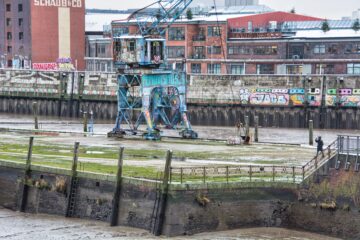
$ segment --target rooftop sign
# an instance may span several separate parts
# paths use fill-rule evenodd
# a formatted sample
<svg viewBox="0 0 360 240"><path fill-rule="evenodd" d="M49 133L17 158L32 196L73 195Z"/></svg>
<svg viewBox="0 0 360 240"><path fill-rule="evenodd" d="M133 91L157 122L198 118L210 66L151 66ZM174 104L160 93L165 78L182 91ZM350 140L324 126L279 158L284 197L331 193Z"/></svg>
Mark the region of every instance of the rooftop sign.
<svg viewBox="0 0 360 240"><path fill-rule="evenodd" d="M44 7L66 7L81 8L82 6L82 0L33 0L35 6Z"/></svg>

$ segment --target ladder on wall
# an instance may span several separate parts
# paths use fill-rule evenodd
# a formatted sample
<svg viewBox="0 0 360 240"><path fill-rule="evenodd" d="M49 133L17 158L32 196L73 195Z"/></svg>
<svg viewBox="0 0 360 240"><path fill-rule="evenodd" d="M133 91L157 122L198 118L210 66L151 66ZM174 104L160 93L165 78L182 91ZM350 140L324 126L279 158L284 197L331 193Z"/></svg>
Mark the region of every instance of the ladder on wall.
<svg viewBox="0 0 360 240"><path fill-rule="evenodd" d="M68 204L66 213L66 217L73 217L75 212L76 196L77 191L78 187L78 179L77 177L73 177L71 181L70 194L69 192L68 200Z"/></svg>

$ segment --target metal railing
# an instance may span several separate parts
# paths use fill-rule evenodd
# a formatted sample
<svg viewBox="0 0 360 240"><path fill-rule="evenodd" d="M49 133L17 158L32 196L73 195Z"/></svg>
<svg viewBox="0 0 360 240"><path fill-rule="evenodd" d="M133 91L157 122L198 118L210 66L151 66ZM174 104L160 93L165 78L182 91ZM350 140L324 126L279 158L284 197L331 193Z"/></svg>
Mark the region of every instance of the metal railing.
<svg viewBox="0 0 360 240"><path fill-rule="evenodd" d="M197 182L199 183L222 182L277 182L298 183L302 181L302 168L294 166L268 166L250 165L238 166L232 165L234 166L213 166L209 167L205 166L201 167L181 167L171 168L170 177L170 182L183 184L189 182L193 183Z"/></svg>
<svg viewBox="0 0 360 240"><path fill-rule="evenodd" d="M360 151L360 136L349 136L339 135L338 138L338 147L337 145L340 154L355 155L359 155Z"/></svg>

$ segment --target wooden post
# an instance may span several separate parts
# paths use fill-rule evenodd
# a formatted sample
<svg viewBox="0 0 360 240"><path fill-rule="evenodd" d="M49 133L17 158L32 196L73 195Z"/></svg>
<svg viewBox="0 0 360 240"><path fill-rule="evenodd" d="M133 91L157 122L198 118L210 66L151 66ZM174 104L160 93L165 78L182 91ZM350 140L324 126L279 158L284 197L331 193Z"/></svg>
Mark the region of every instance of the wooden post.
<svg viewBox="0 0 360 240"><path fill-rule="evenodd" d="M256 122L254 123L255 127L254 140L255 142L259 142L258 133L259 121L259 117L257 116L256 115L254 121Z"/></svg>
<svg viewBox="0 0 360 240"><path fill-rule="evenodd" d="M38 116L38 106L37 102L33 102L33 107L32 105L34 120L34 126L37 131L39 129Z"/></svg>
<svg viewBox="0 0 360 240"><path fill-rule="evenodd" d="M229 183L229 166L226 166L226 175L227 183Z"/></svg>
<svg viewBox="0 0 360 240"><path fill-rule="evenodd" d="M83 130L85 133L88 132L88 116L87 112L83 112Z"/></svg>
<svg viewBox="0 0 360 240"><path fill-rule="evenodd" d="M292 167L293 181L295 184L296 180L295 167Z"/></svg>
<svg viewBox="0 0 360 240"><path fill-rule="evenodd" d="M273 166L272 171L273 182L275 182L275 166Z"/></svg>
<svg viewBox="0 0 360 240"><path fill-rule="evenodd" d="M157 219L155 226L154 233L155 236L160 236L162 233L163 225L164 223L165 213L167 201L169 186L169 179L171 164L173 152L170 149L167 153L166 160L164 175L162 186L161 197L159 205L159 211L156 217Z"/></svg>
<svg viewBox="0 0 360 240"><path fill-rule="evenodd" d="M313 145L314 143L313 138L313 134L314 124L313 120L310 120L309 123L309 145Z"/></svg>
<svg viewBox="0 0 360 240"><path fill-rule="evenodd" d="M252 182L252 167L250 164L249 171L250 182Z"/></svg>
<svg viewBox="0 0 360 240"><path fill-rule="evenodd" d="M203 167L203 182L205 185L206 181L206 167Z"/></svg>
<svg viewBox="0 0 360 240"><path fill-rule="evenodd" d="M24 174L23 185L22 193L21 197L20 212L25 212L26 208L27 199L28 191L29 186L27 185L27 181L31 176L31 163L32 157L33 145L34 137L30 137L28 151L26 162L25 170Z"/></svg>
<svg viewBox="0 0 360 240"><path fill-rule="evenodd" d="M181 166L180 171L180 182L182 185L183 181L183 169Z"/></svg>
<svg viewBox="0 0 360 240"><path fill-rule="evenodd" d="M122 177L123 167L123 163L124 147L121 147L119 152L118 163L118 168L117 172L116 179L115 191L113 197L113 204L111 218L110 226L117 226L118 220L119 206L121 190Z"/></svg>
<svg viewBox="0 0 360 240"><path fill-rule="evenodd" d="M303 166L302 169L303 181L305 180L305 166Z"/></svg>
<svg viewBox="0 0 360 240"><path fill-rule="evenodd" d="M246 131L245 135L247 138L250 134L250 127L249 116L245 116L245 127Z"/></svg>

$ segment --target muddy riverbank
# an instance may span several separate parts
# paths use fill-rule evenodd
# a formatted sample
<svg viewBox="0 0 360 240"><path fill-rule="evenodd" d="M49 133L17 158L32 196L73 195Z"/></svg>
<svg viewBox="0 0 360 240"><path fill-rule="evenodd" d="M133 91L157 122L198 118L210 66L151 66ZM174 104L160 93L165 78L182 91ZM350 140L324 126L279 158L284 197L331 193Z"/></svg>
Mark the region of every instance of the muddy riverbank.
<svg viewBox="0 0 360 240"><path fill-rule="evenodd" d="M165 237L156 238L146 231L127 227L117 227L111 228L106 223L94 221L89 221L77 219L65 219L60 217L45 215L39 215L25 214L11 211L6 209L0 208L0 239L15 240L33 239L52 240L105 240L120 239L124 240L137 239L141 240L144 239L170 239ZM229 239L234 240L321 240L334 240L338 239L311 233L277 228L253 228L213 233L205 233L192 236L169 238L175 240L191 239L200 240L225 240Z"/></svg>

